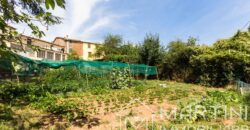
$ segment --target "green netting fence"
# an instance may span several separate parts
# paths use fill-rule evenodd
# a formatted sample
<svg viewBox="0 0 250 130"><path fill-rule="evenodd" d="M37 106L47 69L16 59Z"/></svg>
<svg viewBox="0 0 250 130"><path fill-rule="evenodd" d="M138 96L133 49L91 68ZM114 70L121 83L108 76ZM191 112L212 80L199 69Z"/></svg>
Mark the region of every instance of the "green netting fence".
<svg viewBox="0 0 250 130"><path fill-rule="evenodd" d="M42 72L45 69L49 69L47 68L54 69L65 68L70 67L74 67L78 69L81 74L99 75L103 75L111 73L114 68L116 68L121 69L126 68L130 70L131 75L157 75L157 70L156 66L149 66L142 64L131 64L112 61L93 61L75 60L55 61L49 60L43 59L45 60L33 60L26 57L21 56L14 53L12 54L14 55L18 62L17 63L14 67L18 75L33 75L33 74ZM11 67L10 65L11 63L5 60L0 60L1 67L7 69Z"/></svg>
<svg viewBox="0 0 250 130"><path fill-rule="evenodd" d="M238 91L243 95L246 94L250 93L250 84L244 82L239 80L236 80L235 83L236 86Z"/></svg>

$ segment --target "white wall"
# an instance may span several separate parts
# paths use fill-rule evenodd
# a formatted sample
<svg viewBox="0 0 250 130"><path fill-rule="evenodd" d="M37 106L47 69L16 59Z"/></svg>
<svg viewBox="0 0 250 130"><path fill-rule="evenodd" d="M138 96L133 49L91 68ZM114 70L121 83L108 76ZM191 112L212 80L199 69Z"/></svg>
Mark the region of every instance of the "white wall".
<svg viewBox="0 0 250 130"><path fill-rule="evenodd" d="M90 57L89 54L90 51L92 55L93 54L94 54L96 50L96 46L98 45L94 44L88 43L83 43L83 56L82 56L84 60L91 60L96 59L94 57ZM90 48L88 48L88 44L90 44Z"/></svg>

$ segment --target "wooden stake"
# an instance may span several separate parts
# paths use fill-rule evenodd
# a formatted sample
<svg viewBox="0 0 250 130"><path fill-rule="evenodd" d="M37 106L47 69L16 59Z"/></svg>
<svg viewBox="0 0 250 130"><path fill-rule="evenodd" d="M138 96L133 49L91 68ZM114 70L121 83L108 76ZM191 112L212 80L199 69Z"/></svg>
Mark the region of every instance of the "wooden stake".
<svg viewBox="0 0 250 130"><path fill-rule="evenodd" d="M88 88L88 76L86 72L86 76L87 86Z"/></svg>
<svg viewBox="0 0 250 130"><path fill-rule="evenodd" d="M16 73L17 81L17 85L19 86L20 85L19 78L19 77Z"/></svg>
<svg viewBox="0 0 250 130"><path fill-rule="evenodd" d="M145 72L145 80L147 80L147 71L148 67L147 65Z"/></svg>
<svg viewBox="0 0 250 130"><path fill-rule="evenodd" d="M155 67L155 69L157 74L156 77L157 75L157 80L159 80L159 76L157 67Z"/></svg>

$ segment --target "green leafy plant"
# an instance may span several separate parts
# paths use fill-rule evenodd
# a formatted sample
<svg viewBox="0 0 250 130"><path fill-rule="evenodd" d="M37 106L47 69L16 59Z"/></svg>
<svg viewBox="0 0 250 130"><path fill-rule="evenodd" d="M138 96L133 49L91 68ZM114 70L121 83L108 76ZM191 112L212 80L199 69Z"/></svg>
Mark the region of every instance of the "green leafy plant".
<svg viewBox="0 0 250 130"><path fill-rule="evenodd" d="M242 101L242 97L238 94L235 92L225 91L227 92L215 90L213 91L207 91L207 96L202 98L202 100L197 102L191 101L186 104L182 103L179 103L179 109L177 113L177 118L173 120L173 122L178 123L193 123L204 120L207 121L211 121L209 120L215 119L214 107L218 107L216 114L217 117L219 118L224 116L225 114L225 110L220 106L227 105L228 105L232 103L238 103ZM188 116L183 116L181 115L190 115ZM204 115L204 109L206 110Z"/></svg>
<svg viewBox="0 0 250 130"><path fill-rule="evenodd" d="M130 76L130 72L128 68L122 69L116 69L118 68L114 69L113 70L111 74L111 79L112 81L110 87L113 89L120 89L127 88L131 87L132 83L132 80Z"/></svg>

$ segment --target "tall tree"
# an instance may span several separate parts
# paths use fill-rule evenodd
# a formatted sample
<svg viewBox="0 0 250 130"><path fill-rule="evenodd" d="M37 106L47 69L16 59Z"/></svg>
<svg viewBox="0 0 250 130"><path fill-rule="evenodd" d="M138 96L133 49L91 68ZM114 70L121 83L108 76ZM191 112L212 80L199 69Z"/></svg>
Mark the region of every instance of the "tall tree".
<svg viewBox="0 0 250 130"><path fill-rule="evenodd" d="M122 36L118 35L114 35L110 34L105 37L103 45L99 47L94 55L98 57L102 56L102 59L105 60L117 61L121 62L132 63L137 63L138 61L138 46L137 46L133 43L130 42L124 43L122 39Z"/></svg>
<svg viewBox="0 0 250 130"><path fill-rule="evenodd" d="M109 34L105 37L103 45L98 48L97 49L96 53L94 54L99 57L99 56L103 56L104 61L105 60L109 60L109 58L114 56L115 55L119 54L120 52L119 53L119 48L122 44L122 36L118 35Z"/></svg>
<svg viewBox="0 0 250 130"><path fill-rule="evenodd" d="M198 41L194 38L190 37L186 42L179 40L170 42L167 47L167 51L165 56L164 59L162 70L162 75L165 79L166 78L183 81L190 81L192 77L191 74L193 73L191 64L189 63L190 59L196 52L195 53L196 41Z"/></svg>
<svg viewBox="0 0 250 130"><path fill-rule="evenodd" d="M198 39L193 37L189 37L187 43L188 46L195 46L197 43Z"/></svg>
<svg viewBox="0 0 250 130"><path fill-rule="evenodd" d="M156 65L160 63L162 59L162 49L160 45L160 41L159 36L158 34L152 35L154 34L146 34L146 38L145 36L143 43L140 48L139 55L140 64L141 63L148 65L152 65L152 66Z"/></svg>
<svg viewBox="0 0 250 130"><path fill-rule="evenodd" d="M121 61L123 62L130 63L138 63L138 58L139 48L136 44L135 46L135 43L128 42L124 44L119 48L120 52Z"/></svg>

